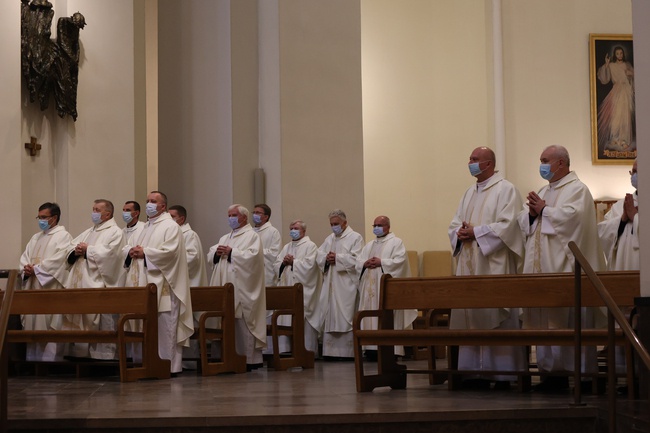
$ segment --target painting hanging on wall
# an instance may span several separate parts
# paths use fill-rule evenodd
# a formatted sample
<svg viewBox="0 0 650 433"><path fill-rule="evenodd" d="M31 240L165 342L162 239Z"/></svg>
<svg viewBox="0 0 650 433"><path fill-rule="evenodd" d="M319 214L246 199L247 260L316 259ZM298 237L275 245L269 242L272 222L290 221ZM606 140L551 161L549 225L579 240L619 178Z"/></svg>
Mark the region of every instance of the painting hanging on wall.
<svg viewBox="0 0 650 433"><path fill-rule="evenodd" d="M637 157L635 110L634 65L632 35L596 34L590 34L589 48L590 52L590 86L592 146L592 163L597 164L628 164Z"/></svg>

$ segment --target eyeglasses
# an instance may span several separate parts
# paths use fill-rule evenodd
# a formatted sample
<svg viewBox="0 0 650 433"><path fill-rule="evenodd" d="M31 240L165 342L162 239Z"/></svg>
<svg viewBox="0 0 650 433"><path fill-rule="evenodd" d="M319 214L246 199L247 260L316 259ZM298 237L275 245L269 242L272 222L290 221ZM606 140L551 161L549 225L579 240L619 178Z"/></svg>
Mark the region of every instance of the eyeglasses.
<svg viewBox="0 0 650 433"><path fill-rule="evenodd" d="M53 215L47 216L40 216L40 215L35 218L38 220L46 220L53 217Z"/></svg>

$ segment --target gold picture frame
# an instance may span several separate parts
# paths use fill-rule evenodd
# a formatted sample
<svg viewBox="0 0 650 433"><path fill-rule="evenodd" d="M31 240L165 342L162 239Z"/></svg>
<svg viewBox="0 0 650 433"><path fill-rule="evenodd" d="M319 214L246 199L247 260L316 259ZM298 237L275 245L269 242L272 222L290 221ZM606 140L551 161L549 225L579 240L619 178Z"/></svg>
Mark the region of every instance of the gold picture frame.
<svg viewBox="0 0 650 433"><path fill-rule="evenodd" d="M634 90L634 59L632 35L610 34L590 34L589 42L590 64L590 90L592 157L592 164L630 164L637 156Z"/></svg>

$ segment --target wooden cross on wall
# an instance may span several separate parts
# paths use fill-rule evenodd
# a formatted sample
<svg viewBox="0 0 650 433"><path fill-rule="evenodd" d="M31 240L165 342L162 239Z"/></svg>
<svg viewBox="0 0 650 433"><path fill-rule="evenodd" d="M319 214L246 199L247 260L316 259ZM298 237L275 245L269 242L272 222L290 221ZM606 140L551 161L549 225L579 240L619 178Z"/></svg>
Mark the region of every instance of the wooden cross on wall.
<svg viewBox="0 0 650 433"><path fill-rule="evenodd" d="M41 149L42 148L41 144L37 144L37 138L32 136L30 141L29 143L25 143L25 148L30 150L30 155L32 156L36 156Z"/></svg>

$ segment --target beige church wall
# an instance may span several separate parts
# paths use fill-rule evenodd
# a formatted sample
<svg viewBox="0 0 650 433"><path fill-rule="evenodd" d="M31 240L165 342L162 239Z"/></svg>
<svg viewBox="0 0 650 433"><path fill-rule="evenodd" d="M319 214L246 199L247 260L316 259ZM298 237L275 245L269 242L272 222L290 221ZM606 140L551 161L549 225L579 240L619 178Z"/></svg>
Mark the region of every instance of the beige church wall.
<svg viewBox="0 0 650 433"><path fill-rule="evenodd" d="M2 244L0 251L0 268L18 268L20 254L24 247L21 236L22 226L30 226L34 232L37 228L35 219L36 212L24 213L20 204L22 200L21 180L22 162L26 155L21 128L21 102L20 21L20 3L4 1L0 5L0 59L2 59L2 86L0 86L0 129L1 133L0 146L0 211L2 215L2 226L0 233Z"/></svg>
<svg viewBox="0 0 650 433"><path fill-rule="evenodd" d="M22 155L22 208L26 215L36 215L37 206L46 201L57 201L63 210L62 222L74 237L91 225L90 216L93 199L104 198L114 201L120 216L122 203L134 195L134 68L133 3L128 0L101 2L86 0L51 1L55 10L54 25L60 17L69 16L78 11L85 16L87 27L80 32L81 49L77 95L78 120L74 123L70 117L62 119L56 114L52 100L48 111L42 112L35 106L23 104L23 139L27 140L31 134L38 136L44 147L40 156L32 158ZM36 231L35 221L22 229L23 244Z"/></svg>
<svg viewBox="0 0 650 433"><path fill-rule="evenodd" d="M158 6L159 22L159 188L168 195L169 205L180 204L187 207L189 223L199 235L205 249L218 242L219 237L229 230L227 223L227 207L237 199L248 207L252 206L252 191L244 198L235 195L233 185L240 176L253 175L237 171L233 165L233 108L232 71L231 2L227 0L180 2L176 0L160 0Z"/></svg>
<svg viewBox="0 0 650 433"><path fill-rule="evenodd" d="M282 178L281 182L283 242L288 242L288 225L293 219L302 218L308 225L308 236L319 245L330 233L328 213L338 207L346 212L350 227L363 234L367 223L364 212L363 138L362 121L360 5L358 1L340 0L327 1L313 0L279 0L280 97Z"/></svg>
<svg viewBox="0 0 650 433"><path fill-rule="evenodd" d="M363 95L365 198L367 226L364 234L367 241L373 239L371 223L378 214L391 217L392 230L404 240L407 250L449 250L447 230L461 195L472 182L467 167L467 160L473 148L490 144L489 104L486 14L487 10L483 1L470 0L422 1L361 0Z"/></svg>
<svg viewBox="0 0 650 433"><path fill-rule="evenodd" d="M590 88L589 77L589 33L629 34L633 32L630 0L544 0L509 0L503 2L503 25L506 125L506 144L508 152L508 175L524 195L529 191L538 189L545 184L538 174L539 156L546 145L559 144L567 147L571 156L571 167L590 189L594 198L620 198L627 192L632 192L628 172L632 165L593 165L591 155Z"/></svg>

